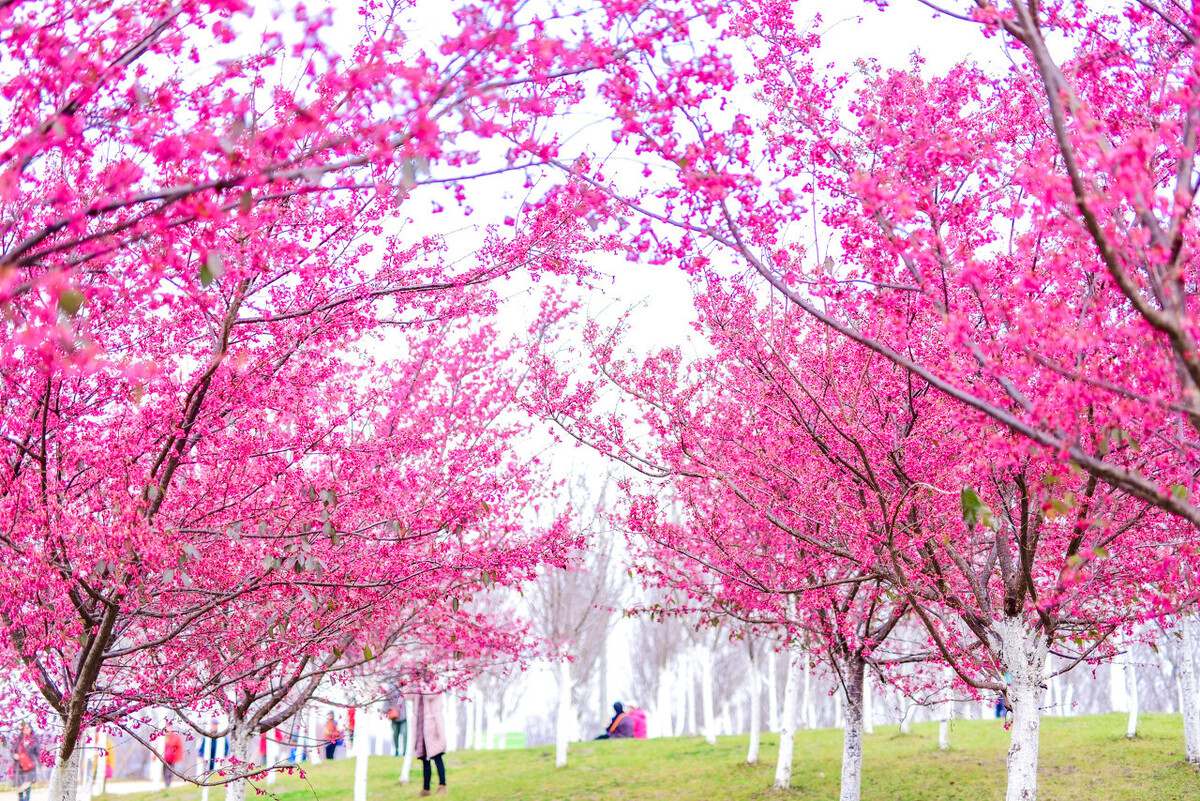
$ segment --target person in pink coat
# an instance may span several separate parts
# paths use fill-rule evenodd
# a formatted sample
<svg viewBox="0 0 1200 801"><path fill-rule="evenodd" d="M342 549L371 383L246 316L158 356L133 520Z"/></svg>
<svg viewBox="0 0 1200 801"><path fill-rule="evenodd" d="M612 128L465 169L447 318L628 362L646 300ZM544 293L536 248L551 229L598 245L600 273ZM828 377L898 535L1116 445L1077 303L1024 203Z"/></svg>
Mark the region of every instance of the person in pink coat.
<svg viewBox="0 0 1200 801"><path fill-rule="evenodd" d="M422 692L409 696L415 703L416 710L414 755L422 760L423 778L423 788L419 796L431 796L431 764L436 767L438 775L438 786L436 792L443 795L447 792L445 771L443 756L447 749L446 727L441 694L429 692Z"/></svg>

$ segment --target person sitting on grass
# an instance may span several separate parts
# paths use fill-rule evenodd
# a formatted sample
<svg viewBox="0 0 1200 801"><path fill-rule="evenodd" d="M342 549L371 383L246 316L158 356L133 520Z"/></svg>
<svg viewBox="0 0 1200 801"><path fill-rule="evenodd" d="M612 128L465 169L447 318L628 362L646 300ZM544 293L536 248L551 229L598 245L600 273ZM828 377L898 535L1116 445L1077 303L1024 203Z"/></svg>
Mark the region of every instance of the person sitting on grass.
<svg viewBox="0 0 1200 801"><path fill-rule="evenodd" d="M598 736L596 740L605 739L630 738L634 737L634 730L633 721L629 714L625 712L621 702L615 702L613 706L615 713L604 733Z"/></svg>

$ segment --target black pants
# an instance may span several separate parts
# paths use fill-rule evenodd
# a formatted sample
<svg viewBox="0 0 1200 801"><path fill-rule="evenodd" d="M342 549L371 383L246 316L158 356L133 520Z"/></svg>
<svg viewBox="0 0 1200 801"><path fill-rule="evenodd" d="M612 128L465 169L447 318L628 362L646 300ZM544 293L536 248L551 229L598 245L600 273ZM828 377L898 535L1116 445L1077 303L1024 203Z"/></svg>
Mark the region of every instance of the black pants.
<svg viewBox="0 0 1200 801"><path fill-rule="evenodd" d="M326 760L333 760L337 745L334 743L326 743L325 748L325 756Z"/></svg>
<svg viewBox="0 0 1200 801"><path fill-rule="evenodd" d="M432 759L422 758L423 780L423 786L424 790L429 790L431 785L431 761L436 765L438 776L438 784L443 787L446 783L445 771L442 754L437 754Z"/></svg>

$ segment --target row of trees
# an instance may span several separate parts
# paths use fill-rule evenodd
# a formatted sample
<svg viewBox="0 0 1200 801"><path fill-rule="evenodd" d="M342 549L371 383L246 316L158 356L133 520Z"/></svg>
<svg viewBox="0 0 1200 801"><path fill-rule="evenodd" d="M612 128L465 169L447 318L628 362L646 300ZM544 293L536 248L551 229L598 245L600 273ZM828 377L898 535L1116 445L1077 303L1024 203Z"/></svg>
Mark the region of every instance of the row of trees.
<svg viewBox="0 0 1200 801"><path fill-rule="evenodd" d="M836 339L790 306L762 305L748 288L710 289L697 304L713 355L688 363L676 348L639 361L622 357L611 333L593 330L591 354L597 378L569 380L548 356L532 404L576 438L601 449L662 485L650 493L631 483L624 525L632 532L645 580L668 591L661 613L702 613L714 622L731 619L748 631L787 631L786 638L808 644L840 679L846 699L843 799L859 797L864 676L869 672L921 699L943 693L1003 696L1014 711L1009 793L1032 793L1036 774L1038 721L1049 654L1058 656L1054 673L1113 655L1117 635L1191 600L1189 538L1175 518L1027 446L984 419L966 419L929 386L851 342ZM641 426L627 426L609 410L613 391L638 409ZM1183 682L1188 721L1197 715L1191 682ZM1189 757L1196 752L1195 732L1188 731ZM904 668L919 661L929 668L915 673Z"/></svg>
<svg viewBox="0 0 1200 801"><path fill-rule="evenodd" d="M527 526L542 481L535 464L512 448L527 429L510 411L521 377L516 358L484 321L498 301L490 283L515 273L582 275L583 222L553 203L522 216L519 232L479 229L464 254L430 227L413 236L405 228L409 197L419 184L452 185L446 204L468 214L463 185L479 173L520 168L533 159L518 147L486 164L478 141L517 130L566 67L609 57L583 44L528 61L516 43L537 33L511 9L479 9L434 44L413 43L406 31L407 4L367 2L348 20L299 6L281 20L241 2L0 2L0 117L0 460L0 668L8 674L6 706L31 711L56 734L53 801L74 799L83 738L90 727L118 727L158 753L164 709L203 736L218 712L234 766L204 781L227 784L231 801L244 798L251 742L290 719L330 681L368 677L411 685L463 683L482 665L528 659L533 642L518 619L476 600L488 591L529 581L539 567L565 564L580 541L564 522ZM452 115L476 142L455 146L439 126ZM434 159L450 170L431 177Z"/></svg>
<svg viewBox="0 0 1200 801"><path fill-rule="evenodd" d="M1175 4L1131 0L1098 10L1065 0L923 4L1011 57L1002 72L964 63L934 75L917 57L906 70L828 68L819 28L786 2L462 3L431 43L408 36L419 9L404 1L363 3L349 27L306 5L270 21L239 0L0 2L4 71L0 83L0 415L3 657L62 728L58 798L70 798L77 739L86 724L123 719L146 704L187 706L226 693L249 728L273 719L257 699L283 674L305 687L308 667L398 644L465 653L456 622L482 588L533 577L539 564L564 561L579 540L565 523L529 536L521 520L535 485L505 414L521 385L480 319L498 305L494 281L520 273L587 280L596 250L682 267L694 277L712 357L690 365L674 350L633 366L616 362L607 335L592 336L599 382L538 370L528 406L665 483L684 520L662 515L663 496L633 490L625 524L637 534L648 579L690 594L685 607L812 637L844 682L851 719L867 672L930 659L977 693L1004 693L1015 711L1009 797L1035 796L1038 685L1049 653L1077 662L1109 656L1114 632L1193 602L1200 369L1195 326L1196 17ZM594 412L599 384L617 387L645 422ZM454 238L476 191L496 225ZM861 740L850 720L844 787L854 797ZM1189 759L1200 759L1194 699L1186 699ZM430 192L420 217L448 221L406 229L418 191ZM740 273L757 275L785 305L770 304ZM477 619L479 647L505 640Z"/></svg>

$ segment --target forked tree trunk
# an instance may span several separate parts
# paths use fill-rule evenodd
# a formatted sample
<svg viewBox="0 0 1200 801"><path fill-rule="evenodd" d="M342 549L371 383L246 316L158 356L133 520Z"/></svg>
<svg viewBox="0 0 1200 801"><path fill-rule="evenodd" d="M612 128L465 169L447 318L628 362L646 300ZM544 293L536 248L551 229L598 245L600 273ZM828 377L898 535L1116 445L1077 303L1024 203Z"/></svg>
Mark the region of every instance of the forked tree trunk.
<svg viewBox="0 0 1200 801"><path fill-rule="evenodd" d="M780 734L779 751L773 788L783 790L789 789L793 762L794 740L797 718L797 706L799 691L801 663L804 657L799 646L789 646L789 659L784 694Z"/></svg>
<svg viewBox="0 0 1200 801"><path fill-rule="evenodd" d="M568 760L568 728L571 722L572 712L571 707L572 683L570 663L564 658L558 665L558 709L556 723L556 767L566 767Z"/></svg>
<svg viewBox="0 0 1200 801"><path fill-rule="evenodd" d="M760 733L762 721L761 698L762 684L759 660L755 658L752 642L748 647L750 668L749 675L749 703L750 709L749 742L746 760L747 764L757 764L760 746Z"/></svg>
<svg viewBox="0 0 1200 801"><path fill-rule="evenodd" d="M1179 621L1181 638L1179 644L1178 672L1181 710L1183 715L1186 759L1189 763L1200 764L1200 708L1197 703L1196 670L1194 657L1195 635L1195 622L1193 613L1185 612L1180 617Z"/></svg>
<svg viewBox="0 0 1200 801"><path fill-rule="evenodd" d="M851 657L846 663L844 678L845 708L845 721L843 731L843 745L840 792L840 801L859 801L861 793L864 723L864 681L865 663L860 657Z"/></svg>
<svg viewBox="0 0 1200 801"><path fill-rule="evenodd" d="M899 729L900 734L907 735L911 733L911 718L915 705L902 700L902 706L901 708L902 716L900 720Z"/></svg>
<svg viewBox="0 0 1200 801"><path fill-rule="evenodd" d="M1037 793L1037 778L1041 704L1044 691L1042 684L1048 646L1044 636L1017 618L1007 618L993 625L1001 646L1002 665L1009 674L1008 697L1013 713L1008 764L1006 801L1035 801Z"/></svg>

